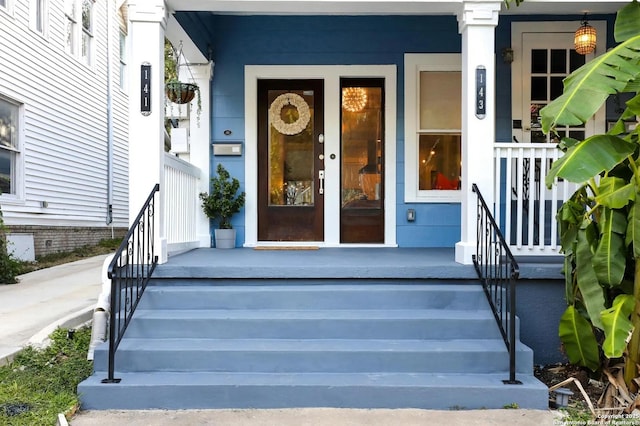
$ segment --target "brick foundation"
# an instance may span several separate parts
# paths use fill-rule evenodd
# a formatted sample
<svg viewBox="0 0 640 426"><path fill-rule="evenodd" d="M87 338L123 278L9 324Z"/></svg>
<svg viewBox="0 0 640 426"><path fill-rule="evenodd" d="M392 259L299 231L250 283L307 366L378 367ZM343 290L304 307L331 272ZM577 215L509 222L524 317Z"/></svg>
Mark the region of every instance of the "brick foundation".
<svg viewBox="0 0 640 426"><path fill-rule="evenodd" d="M59 252L70 252L77 248L88 245L95 245L104 239L121 238L126 234L127 228L116 228L100 227L58 227L36 226L6 226L6 232L10 234L32 234L34 239L34 248L36 257Z"/></svg>

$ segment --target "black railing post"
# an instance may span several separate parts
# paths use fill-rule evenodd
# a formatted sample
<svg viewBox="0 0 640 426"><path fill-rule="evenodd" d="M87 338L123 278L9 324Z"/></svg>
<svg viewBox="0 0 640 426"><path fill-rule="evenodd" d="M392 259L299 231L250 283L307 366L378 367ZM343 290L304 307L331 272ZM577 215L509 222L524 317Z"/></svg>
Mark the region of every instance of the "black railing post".
<svg viewBox="0 0 640 426"><path fill-rule="evenodd" d="M155 195L159 190L159 184L156 184L132 224L116 252L108 268L108 276L111 281L109 332L109 346L107 378L103 379L101 383L118 383L121 379L115 377L115 356L119 344L158 261L154 251L154 227Z"/></svg>
<svg viewBox="0 0 640 426"><path fill-rule="evenodd" d="M516 377L516 283L519 276L519 267L508 246L493 216L476 184L472 184L472 189L477 195L477 228L476 253L473 257L473 263L497 323L509 354L509 380L502 380L506 384L522 384Z"/></svg>

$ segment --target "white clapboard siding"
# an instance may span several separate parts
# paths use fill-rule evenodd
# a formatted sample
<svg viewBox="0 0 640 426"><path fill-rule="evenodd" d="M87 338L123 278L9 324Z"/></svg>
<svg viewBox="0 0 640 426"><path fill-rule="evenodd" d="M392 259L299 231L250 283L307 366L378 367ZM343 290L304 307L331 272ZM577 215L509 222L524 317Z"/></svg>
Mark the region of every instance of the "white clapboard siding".
<svg viewBox="0 0 640 426"><path fill-rule="evenodd" d="M128 96L119 88L119 36L118 17L114 2L95 2L94 7L94 38L93 62L90 67L66 53L66 18L64 14L64 1L48 1L48 24L44 37L29 28L29 0L14 0L11 15L0 9L0 49L2 56L0 63L0 95L23 105L22 132L16 196L0 195L0 203L7 225L105 226L108 196L107 97L107 6L113 8L111 15L113 19L110 28L113 135L113 175L112 182L113 226L128 226Z"/></svg>

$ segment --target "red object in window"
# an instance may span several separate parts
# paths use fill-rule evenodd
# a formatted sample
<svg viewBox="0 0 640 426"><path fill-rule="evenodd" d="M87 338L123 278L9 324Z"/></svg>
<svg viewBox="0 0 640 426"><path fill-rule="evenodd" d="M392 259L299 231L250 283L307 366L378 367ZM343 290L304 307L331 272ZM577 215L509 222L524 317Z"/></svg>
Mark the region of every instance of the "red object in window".
<svg viewBox="0 0 640 426"><path fill-rule="evenodd" d="M438 172L436 176L435 184L434 185L434 189L443 190L455 190L459 189L459 179L455 178L453 179L449 179L442 173Z"/></svg>

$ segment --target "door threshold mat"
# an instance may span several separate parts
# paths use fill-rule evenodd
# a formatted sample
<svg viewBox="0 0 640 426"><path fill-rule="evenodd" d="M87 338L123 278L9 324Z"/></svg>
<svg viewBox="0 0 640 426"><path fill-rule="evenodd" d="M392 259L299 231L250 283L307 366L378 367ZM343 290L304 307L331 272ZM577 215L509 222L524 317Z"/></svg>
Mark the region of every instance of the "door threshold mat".
<svg viewBox="0 0 640 426"><path fill-rule="evenodd" d="M320 248L317 246L257 246L253 248L255 249L253 250L317 250Z"/></svg>

